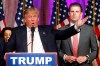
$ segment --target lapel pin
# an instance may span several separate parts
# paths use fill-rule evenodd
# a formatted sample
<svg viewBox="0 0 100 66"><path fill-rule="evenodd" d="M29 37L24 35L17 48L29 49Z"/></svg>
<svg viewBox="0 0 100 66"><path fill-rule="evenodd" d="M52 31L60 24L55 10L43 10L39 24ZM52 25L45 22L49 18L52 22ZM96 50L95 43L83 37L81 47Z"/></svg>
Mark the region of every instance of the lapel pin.
<svg viewBox="0 0 100 66"><path fill-rule="evenodd" d="M45 32L42 33L45 34Z"/></svg>

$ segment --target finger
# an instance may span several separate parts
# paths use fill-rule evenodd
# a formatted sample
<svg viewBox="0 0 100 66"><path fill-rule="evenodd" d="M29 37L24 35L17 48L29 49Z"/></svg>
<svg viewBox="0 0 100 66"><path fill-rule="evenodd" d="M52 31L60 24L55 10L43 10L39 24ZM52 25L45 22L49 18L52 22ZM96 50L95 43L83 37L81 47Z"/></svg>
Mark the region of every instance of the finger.
<svg viewBox="0 0 100 66"><path fill-rule="evenodd" d="M81 21L83 17L81 15L80 19Z"/></svg>
<svg viewBox="0 0 100 66"><path fill-rule="evenodd" d="M80 60L79 63L80 64L84 61Z"/></svg>
<svg viewBox="0 0 100 66"><path fill-rule="evenodd" d="M70 60L70 64L71 63L74 61Z"/></svg>
<svg viewBox="0 0 100 66"><path fill-rule="evenodd" d="M84 23L88 20L88 16L86 17L81 21Z"/></svg>
<svg viewBox="0 0 100 66"><path fill-rule="evenodd" d="M16 53L14 50L12 53Z"/></svg>
<svg viewBox="0 0 100 66"><path fill-rule="evenodd" d="M72 58L72 61L76 61L76 58Z"/></svg>

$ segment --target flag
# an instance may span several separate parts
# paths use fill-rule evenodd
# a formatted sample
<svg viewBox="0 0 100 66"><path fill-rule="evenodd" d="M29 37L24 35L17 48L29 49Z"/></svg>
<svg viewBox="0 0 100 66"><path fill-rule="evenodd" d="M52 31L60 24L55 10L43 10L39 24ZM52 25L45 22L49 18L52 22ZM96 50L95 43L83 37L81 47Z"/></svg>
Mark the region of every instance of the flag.
<svg viewBox="0 0 100 66"><path fill-rule="evenodd" d="M93 7L94 2L93 1L90 1L90 0L88 1L88 4L86 8L86 11L85 11L85 16L89 16L89 19L87 20L86 24L91 25L91 26L94 26L94 29L96 33L97 38L98 36L100 36L100 0L96 0L96 2L95 2L95 7ZM93 8L94 8L94 17L93 17ZM93 21L94 20L94 22ZM94 23L95 22L95 23Z"/></svg>
<svg viewBox="0 0 100 66"><path fill-rule="evenodd" d="M65 25L69 24L69 19L67 19L68 17L68 9L67 5L66 0L57 0L59 1L55 0L54 0L53 5L52 15L51 19L51 23L50 24L54 27L60 26L61 27ZM58 22L57 23L57 21L58 21Z"/></svg>
<svg viewBox="0 0 100 66"><path fill-rule="evenodd" d="M0 33L2 29L6 27L5 17L4 16L3 5L2 0L0 0Z"/></svg>
<svg viewBox="0 0 100 66"><path fill-rule="evenodd" d="M23 8L24 4L23 0L19 0L18 5L17 12L15 17L15 21L16 21L14 25L14 27L23 25ZM25 0L25 8L31 8L33 5L33 0Z"/></svg>
<svg viewBox="0 0 100 66"><path fill-rule="evenodd" d="M94 30L98 39L99 35L100 37L100 0L96 0L94 1L96 2L92 1L89 0L88 3L87 8L86 6L85 16L89 16L89 18L87 22L85 23L92 26L94 26ZM100 61L98 59L100 58L96 58L93 62L93 66L100 66ZM95 6L95 7L94 8L94 6Z"/></svg>
<svg viewBox="0 0 100 66"><path fill-rule="evenodd" d="M96 3L96 14L95 12L96 16L96 20L95 18L96 21L95 22L95 30L97 37L100 36L100 0L98 0Z"/></svg>

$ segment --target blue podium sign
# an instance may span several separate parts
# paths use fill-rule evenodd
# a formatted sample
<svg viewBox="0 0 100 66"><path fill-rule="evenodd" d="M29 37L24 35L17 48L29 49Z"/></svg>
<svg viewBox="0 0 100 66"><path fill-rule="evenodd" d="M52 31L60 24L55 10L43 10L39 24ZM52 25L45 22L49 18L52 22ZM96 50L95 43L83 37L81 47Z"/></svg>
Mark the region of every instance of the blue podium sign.
<svg viewBox="0 0 100 66"><path fill-rule="evenodd" d="M5 65L10 66L57 66L57 53L7 53L6 60L6 61L7 64Z"/></svg>

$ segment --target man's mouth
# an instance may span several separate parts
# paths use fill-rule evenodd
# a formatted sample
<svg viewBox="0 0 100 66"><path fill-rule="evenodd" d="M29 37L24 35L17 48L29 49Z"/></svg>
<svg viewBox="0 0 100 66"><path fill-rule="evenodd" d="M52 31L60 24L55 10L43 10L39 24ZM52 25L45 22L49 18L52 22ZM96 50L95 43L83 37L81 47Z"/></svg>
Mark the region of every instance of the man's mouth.
<svg viewBox="0 0 100 66"><path fill-rule="evenodd" d="M34 26L34 23L32 23L32 26Z"/></svg>

